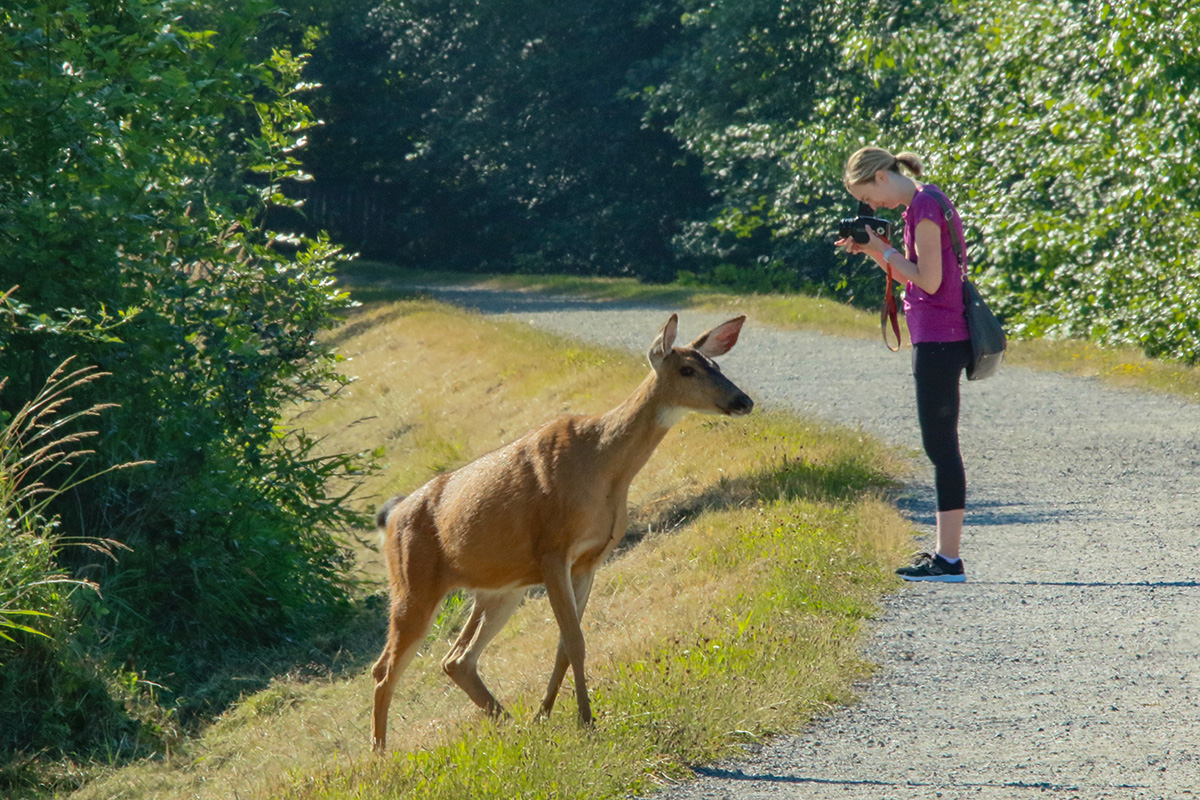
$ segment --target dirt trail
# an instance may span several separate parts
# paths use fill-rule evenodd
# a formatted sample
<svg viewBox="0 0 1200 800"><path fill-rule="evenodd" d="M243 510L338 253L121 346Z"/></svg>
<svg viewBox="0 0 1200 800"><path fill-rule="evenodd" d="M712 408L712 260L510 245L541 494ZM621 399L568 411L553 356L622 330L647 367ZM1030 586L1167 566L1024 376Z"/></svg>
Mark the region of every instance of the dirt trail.
<svg viewBox="0 0 1200 800"><path fill-rule="evenodd" d="M736 761L696 769L699 780L656 796L661 800L890 798L1186 798L1200 795L1200 410L1179 400L1105 386L1090 380L1007 367L992 381L963 384L962 442L968 475L968 514L964 545L968 582L962 585L908 585L888 600L867 652L881 667L853 707L840 709L801 734L755 749ZM739 345L721 366L763 406L787 407L855 427L914 450L918 479L901 505L919 527L930 530L933 516L931 474L919 448L908 356L889 353L881 344L763 328L750 322ZM440 293L442 298L595 342L642 351L667 316L662 308L466 290ZM728 315L683 311L680 336L685 340Z"/></svg>

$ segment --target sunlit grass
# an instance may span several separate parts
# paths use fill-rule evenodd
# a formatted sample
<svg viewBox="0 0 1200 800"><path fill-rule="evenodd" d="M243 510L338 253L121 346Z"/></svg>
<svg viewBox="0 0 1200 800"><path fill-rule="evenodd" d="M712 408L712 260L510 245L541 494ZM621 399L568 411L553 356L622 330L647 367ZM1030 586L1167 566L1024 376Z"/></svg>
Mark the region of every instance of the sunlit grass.
<svg viewBox="0 0 1200 800"><path fill-rule="evenodd" d="M850 699L852 683L870 669L856 654L878 596L895 584L891 570L911 539L909 528L884 498L906 469L904 459L855 431L824 428L787 415L759 411L741 420L690 417L671 431L632 488L632 525L626 546L600 573L584 622L598 725L590 732L577 728L570 678L549 721L532 720L552 663L557 634L548 603L535 592L483 656L481 674L514 715L509 723L488 722L440 670L439 661L462 618L463 599L455 597L414 665L401 678L392 710L388 756L375 759L368 751L371 680L367 670L376 650L346 655L363 665L353 679L284 675L265 691L249 695L204 734L165 759L118 770L79 793L78 798L429 796L434 797L623 797L683 773L686 764L728 752L749 741L796 728L834 703ZM413 489L438 470L453 468L557 414L601 412L623 400L649 370L642 359L622 353L591 349L515 323L501 323L417 298L367 304L336 335L357 381L335 402L297 411L331 451L385 447L385 472L370 485L377 499ZM375 592L383 619L379 557L362 548L364 591ZM666 316L647 312L647 347ZM683 313L681 337L695 335Z"/></svg>
<svg viewBox="0 0 1200 800"><path fill-rule="evenodd" d="M832 299L802 295L745 295L677 285L646 285L634 279L609 279L568 276L501 276L475 277L442 273L397 274L396 267L378 262L358 262L350 269L353 279L374 285L373 292L388 291L381 287L405 282L432 285L467 282L491 287L577 295L608 301L635 301L698 309L735 308L753 318L757 323L781 329L804 330L857 339L874 340L880 338L878 313L852 307ZM1011 365L1098 379L1111 385L1165 393L1200 403L1200 369L1179 363L1150 358L1134 347L1104 347L1078 340L1023 340L1012 340L1005 361Z"/></svg>
<svg viewBox="0 0 1200 800"><path fill-rule="evenodd" d="M707 308L737 306L759 323L782 329L810 330L828 335L874 340L880 337L878 313L861 310L831 299L801 295L741 295L675 286L648 286L633 279L545 278L538 276L503 276L489 279L485 284L503 287L518 287L540 291L574 293L602 299L661 301L692 308ZM1011 340L1006 360L1010 365L1099 379L1112 385L1166 393L1194 402L1200 402L1200 369L1182 364L1148 357L1135 347L1103 347L1080 340Z"/></svg>
<svg viewBox="0 0 1200 800"><path fill-rule="evenodd" d="M497 725L472 712L455 718L415 748L401 745L384 760L366 759L292 777L266 792L271 797L335 798L346 797L625 797L686 776L686 766L734 752L743 744L791 729L851 698L851 684L870 669L858 655L863 627L874 613L877 596L894 584L890 571L908 539L908 528L879 496L893 481L883 465L895 464L890 454L848 432L816 432L784 416L767 414L755 419L684 424L672 446L686 453L650 462L651 481L672 480L686 463L693 471L670 500L656 498L657 514L640 515L642 524L654 528L650 519L671 520L670 509L688 508L686 519L666 523L602 570L584 625L598 726L584 731L574 723L573 699L568 692L550 721L534 722L534 710L554 652L555 630L545 600L531 600L484 657L487 676L513 710L514 720ZM426 703L409 692L404 703ZM461 710L468 701L451 689Z"/></svg>
<svg viewBox="0 0 1200 800"><path fill-rule="evenodd" d="M1103 347L1076 340L1022 340L1015 343L1006 356L1006 362L1013 365L1058 372L1083 377L1093 377L1111 385L1166 393L1193 402L1200 402L1200 369L1178 363L1149 358L1137 349L1130 347Z"/></svg>

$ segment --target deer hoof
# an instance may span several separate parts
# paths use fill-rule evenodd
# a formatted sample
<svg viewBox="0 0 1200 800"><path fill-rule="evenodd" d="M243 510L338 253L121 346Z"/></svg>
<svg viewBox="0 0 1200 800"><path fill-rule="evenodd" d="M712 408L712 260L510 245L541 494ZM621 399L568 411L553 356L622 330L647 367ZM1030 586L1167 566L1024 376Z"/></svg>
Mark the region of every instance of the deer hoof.
<svg viewBox="0 0 1200 800"><path fill-rule="evenodd" d="M489 718L499 721L504 721L512 719L510 712L498 703L487 708L485 712Z"/></svg>

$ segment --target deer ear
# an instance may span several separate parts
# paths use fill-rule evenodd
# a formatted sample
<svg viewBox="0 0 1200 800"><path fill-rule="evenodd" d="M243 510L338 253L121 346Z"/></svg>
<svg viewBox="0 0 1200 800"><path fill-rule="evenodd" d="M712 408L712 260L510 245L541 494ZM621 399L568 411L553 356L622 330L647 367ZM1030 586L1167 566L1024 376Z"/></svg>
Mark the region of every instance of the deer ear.
<svg viewBox="0 0 1200 800"><path fill-rule="evenodd" d="M689 346L709 358L715 358L728 352L737 342L746 317L742 315L715 327L697 337Z"/></svg>
<svg viewBox="0 0 1200 800"><path fill-rule="evenodd" d="M662 364L668 354L672 351L677 332L677 326L678 322L676 314L672 314L652 344L647 354L651 365L657 370Z"/></svg>

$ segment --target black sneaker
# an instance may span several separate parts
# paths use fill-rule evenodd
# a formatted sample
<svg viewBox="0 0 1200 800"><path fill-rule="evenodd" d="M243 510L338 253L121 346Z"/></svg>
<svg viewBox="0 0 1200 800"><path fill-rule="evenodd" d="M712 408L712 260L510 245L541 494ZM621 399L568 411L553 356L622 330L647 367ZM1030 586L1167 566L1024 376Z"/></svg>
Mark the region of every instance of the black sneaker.
<svg viewBox="0 0 1200 800"><path fill-rule="evenodd" d="M952 564L939 555L932 555L928 553L921 553L916 557L911 565L897 569L896 573L905 580L916 581L948 582L953 583L965 582L965 576L964 563L962 559Z"/></svg>

